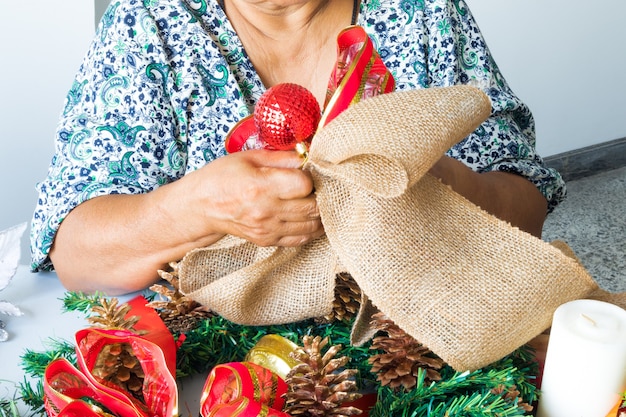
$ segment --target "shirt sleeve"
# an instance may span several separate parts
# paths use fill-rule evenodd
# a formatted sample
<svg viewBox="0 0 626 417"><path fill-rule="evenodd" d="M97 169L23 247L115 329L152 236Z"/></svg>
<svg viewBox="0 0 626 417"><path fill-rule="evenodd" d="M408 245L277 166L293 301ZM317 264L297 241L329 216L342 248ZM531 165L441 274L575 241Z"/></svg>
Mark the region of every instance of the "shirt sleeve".
<svg viewBox="0 0 626 417"><path fill-rule="evenodd" d="M72 209L82 202L101 195L145 193L184 174L186 156L185 144L177 139L180 135L175 112L169 101L169 92L173 87L174 81L162 47L159 43L159 25L141 5L132 6L130 2L114 2L107 11L69 92L57 128L55 140L56 148L46 178L37 185L38 197L31 228L31 267L32 271L52 269L48 255L55 235L62 221Z"/></svg>
<svg viewBox="0 0 626 417"><path fill-rule="evenodd" d="M450 149L448 155L461 161L477 172L499 171L515 173L524 177L534 184L547 200L549 212L565 197L565 185L559 173L546 165L535 149L535 125L531 111L513 92L500 72L469 9L463 0L447 0L432 2L409 2L402 0L383 0L378 2L367 2L361 9L360 23L365 26L387 66L395 77L397 90L448 86L462 84L471 84L483 90L490 98L492 105L491 115L476 131Z"/></svg>
<svg viewBox="0 0 626 417"><path fill-rule="evenodd" d="M463 2L459 2L459 6L450 9L450 26L454 28L455 52L459 70L458 81L465 84L474 84L484 90L492 101L492 115L472 134L450 150L449 155L461 160L478 172L497 171L514 173L523 176L535 185L548 201L548 212L552 211L565 197L566 192L564 180L556 170L547 166L536 150L536 136L534 119L530 110L512 91L495 62L468 8ZM434 68L439 64L435 58Z"/></svg>
<svg viewBox="0 0 626 417"><path fill-rule="evenodd" d="M428 61L429 81L433 86L442 86L454 84L472 84L482 89L490 98L492 105L492 112L489 118L473 133L452 148L447 154L465 163L477 172L497 171L514 173L524 177L534 184L547 200L549 213L564 199L566 192L564 181L557 171L547 166L536 150L536 135L534 119L530 110L513 92L498 68L476 23L464 1L453 2L449 1L446 7L436 6L426 10L427 29L431 36Z"/></svg>

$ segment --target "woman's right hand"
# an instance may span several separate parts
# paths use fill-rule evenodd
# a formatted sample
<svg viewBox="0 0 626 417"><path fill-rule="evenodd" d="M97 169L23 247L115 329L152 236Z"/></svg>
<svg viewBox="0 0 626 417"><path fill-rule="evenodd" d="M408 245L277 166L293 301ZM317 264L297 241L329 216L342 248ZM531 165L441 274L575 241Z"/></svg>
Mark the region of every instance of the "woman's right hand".
<svg viewBox="0 0 626 417"><path fill-rule="evenodd" d="M181 201L185 201L189 215L193 219L188 224L196 230L203 230L207 233L231 234L242 238L261 246L300 246L324 234L313 189L313 182L309 173L300 169L303 160L295 152L282 151L252 150L227 155L186 176L180 180Z"/></svg>

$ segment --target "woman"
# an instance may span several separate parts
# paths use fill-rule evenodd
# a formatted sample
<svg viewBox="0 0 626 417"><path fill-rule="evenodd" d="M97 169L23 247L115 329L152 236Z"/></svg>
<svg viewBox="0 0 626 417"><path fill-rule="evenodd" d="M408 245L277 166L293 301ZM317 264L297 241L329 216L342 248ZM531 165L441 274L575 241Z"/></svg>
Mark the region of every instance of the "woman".
<svg viewBox="0 0 626 417"><path fill-rule="evenodd" d="M156 271L195 248L210 245L229 233L261 245L295 246L305 244L323 234L310 176L298 168L302 162L294 152L258 150L225 155L224 136L243 117L250 113L265 88L288 81L308 87L323 106L329 76L336 60L336 35L349 24L363 25L396 81L396 91L477 81L493 101L492 115L478 130L452 149L432 168L431 173L486 210L539 237L545 216L564 196L564 186L559 174L545 167L534 149L534 123L529 111L510 90L498 70L465 3L460 0L433 3L404 0L264 0L148 0L121 0L111 3L70 92L57 133L57 148L47 179L39 185L40 199L33 218L33 270L55 268L63 284L70 290L103 291L111 295L142 289L158 279Z"/></svg>

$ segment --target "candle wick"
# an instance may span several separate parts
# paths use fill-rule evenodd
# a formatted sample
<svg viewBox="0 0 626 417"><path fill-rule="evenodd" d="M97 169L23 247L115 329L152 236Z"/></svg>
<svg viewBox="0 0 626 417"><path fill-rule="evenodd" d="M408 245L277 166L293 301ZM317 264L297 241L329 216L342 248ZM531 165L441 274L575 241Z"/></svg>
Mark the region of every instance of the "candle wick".
<svg viewBox="0 0 626 417"><path fill-rule="evenodd" d="M594 320L590 317L582 313L581 312L581 316L585 319L589 321L592 325L597 326L597 324L595 320Z"/></svg>

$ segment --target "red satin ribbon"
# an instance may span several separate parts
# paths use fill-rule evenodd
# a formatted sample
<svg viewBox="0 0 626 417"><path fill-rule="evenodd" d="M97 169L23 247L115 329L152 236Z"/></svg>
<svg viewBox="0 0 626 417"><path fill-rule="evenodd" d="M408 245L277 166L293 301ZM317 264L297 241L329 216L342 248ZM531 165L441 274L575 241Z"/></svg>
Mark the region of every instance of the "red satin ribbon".
<svg viewBox="0 0 626 417"><path fill-rule="evenodd" d="M329 80L323 114L317 127L318 131L325 126L339 114L352 104L367 98L394 91L395 87L395 80L386 67L368 35L361 26L351 26L341 31L337 38L337 60ZM265 143L258 140L258 132L253 116L250 115L239 121L228 134L225 140L225 146L228 153L232 153L248 149L267 148Z"/></svg>
<svg viewBox="0 0 626 417"><path fill-rule="evenodd" d="M176 376L176 360L177 344L168 328L155 310L147 305L147 300L142 296L137 296L127 303L131 307L129 312L126 317L139 316L140 320L134 326L136 333L142 335L143 338L150 341L161 348L167 367L171 375Z"/></svg>
<svg viewBox="0 0 626 417"><path fill-rule="evenodd" d="M250 362L232 362L214 367L209 376L204 386L200 411L201 417L289 417L289 415L281 411L285 402L283 396L287 391L287 384L278 375L265 368Z"/></svg>
<svg viewBox="0 0 626 417"><path fill-rule="evenodd" d="M374 47L373 43L363 28L359 26L350 26L338 34L337 43L338 54L334 72L331 75L329 82L325 109L319 125L320 130L338 115L352 104L364 99L377 95L392 92L395 88L395 81L392 75L388 70Z"/></svg>
<svg viewBox="0 0 626 417"><path fill-rule="evenodd" d="M118 329L110 330L91 328L81 330L76 333L76 349L78 370L64 359L54 360L46 369L44 376L44 404L49 417L94 416L104 415L102 410L107 409L121 417L170 417L178 415L178 393L175 378L175 344L172 336L154 310L145 306L147 302L143 297L138 297L129 302L131 309L129 315L137 315L141 317L135 329L149 329L149 332L141 336L131 331ZM105 346L119 343L130 345L135 356L141 365L144 375L142 390L145 404L118 386L93 375L92 371L100 353Z"/></svg>
<svg viewBox="0 0 626 417"><path fill-rule="evenodd" d="M100 404L118 416L147 416L147 414L125 395L118 390L95 383L65 359L57 359L47 366L44 376L44 404L48 415L52 417L57 416L63 417L80 416L90 417L103 415L102 408L86 403L91 400L94 404Z"/></svg>

